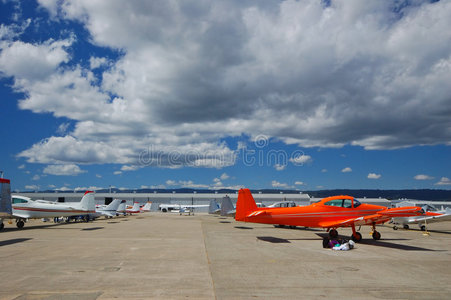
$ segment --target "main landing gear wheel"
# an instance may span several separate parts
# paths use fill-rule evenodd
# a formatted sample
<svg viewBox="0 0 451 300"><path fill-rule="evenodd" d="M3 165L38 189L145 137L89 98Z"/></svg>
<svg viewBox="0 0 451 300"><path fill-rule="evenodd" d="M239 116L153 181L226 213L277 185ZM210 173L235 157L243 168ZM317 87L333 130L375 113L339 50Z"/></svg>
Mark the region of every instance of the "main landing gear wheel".
<svg viewBox="0 0 451 300"><path fill-rule="evenodd" d="M351 239L355 242L360 242L362 239L362 234L361 236L360 232L355 232L355 234L351 235Z"/></svg>
<svg viewBox="0 0 451 300"><path fill-rule="evenodd" d="M0 223L0 230L3 230L4 226L4 224L2 223Z"/></svg>
<svg viewBox="0 0 451 300"><path fill-rule="evenodd" d="M378 231L374 231L372 234L373 239L376 240L380 240L381 236L381 235Z"/></svg>
<svg viewBox="0 0 451 300"><path fill-rule="evenodd" d="M20 220L18 222L17 220L16 226L20 229L24 227L24 221Z"/></svg>
<svg viewBox="0 0 451 300"><path fill-rule="evenodd" d="M324 237L322 242L323 246L323 248L328 248L329 242L330 241L329 238L325 237Z"/></svg>
<svg viewBox="0 0 451 300"><path fill-rule="evenodd" d="M426 227L427 226L423 225L420 227L421 231L426 231Z"/></svg>
<svg viewBox="0 0 451 300"><path fill-rule="evenodd" d="M407 224L402 227L407 230L408 228L409 230L409 224L408 226Z"/></svg>
<svg viewBox="0 0 451 300"><path fill-rule="evenodd" d="M339 235L338 234L337 230L333 229L332 228L329 232L330 239L331 238L335 238Z"/></svg>

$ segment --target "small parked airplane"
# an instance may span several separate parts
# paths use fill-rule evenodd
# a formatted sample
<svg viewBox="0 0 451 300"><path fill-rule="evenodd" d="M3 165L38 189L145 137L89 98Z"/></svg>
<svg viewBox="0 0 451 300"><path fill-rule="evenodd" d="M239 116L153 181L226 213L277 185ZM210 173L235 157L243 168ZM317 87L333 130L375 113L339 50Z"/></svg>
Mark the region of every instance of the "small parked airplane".
<svg viewBox="0 0 451 300"><path fill-rule="evenodd" d="M194 208L209 207L209 205L194 205L174 204L160 204L159 206L159 210L160 210L163 212L178 212L181 214L184 212L192 212Z"/></svg>
<svg viewBox="0 0 451 300"><path fill-rule="evenodd" d="M427 211L429 215L423 216L400 217L396 217L392 219L394 225L393 228L395 230L399 229L397 225L402 225L404 229L409 229L409 224L417 224L422 231L426 231L426 224L451 220L451 208L442 209L437 211L433 206L426 205L423 206L423 210Z"/></svg>
<svg viewBox="0 0 451 300"><path fill-rule="evenodd" d="M327 229L331 238L338 237L337 227L352 227L352 234L351 238L356 242L361 241L362 236L354 227L362 225L368 225L372 226L372 233L373 239L378 240L381 238L381 234L376 230L376 225L385 223L394 217L404 217L422 215L426 214L421 207L410 207L388 208L381 206L361 203L353 197L349 196L336 196L325 198L318 202L307 206L303 206L282 208L258 208L252 195L249 189L240 189L237 202L235 220L240 221L257 223L274 224L323 228Z"/></svg>
<svg viewBox="0 0 451 300"><path fill-rule="evenodd" d="M12 216L11 191L10 193L10 180L6 179L0 178L0 230L4 229L3 219L6 218L10 219Z"/></svg>
<svg viewBox="0 0 451 300"><path fill-rule="evenodd" d="M102 205L96 206L95 211L94 217L97 217L104 216L108 218L109 217L115 217L117 213L117 210L122 200L120 199L114 199L110 204L106 205Z"/></svg>
<svg viewBox="0 0 451 300"><path fill-rule="evenodd" d="M121 201L118 208L117 209L116 214L118 217L121 213L124 217L126 214L126 200L121 200Z"/></svg>
<svg viewBox="0 0 451 300"><path fill-rule="evenodd" d="M209 214L219 214L222 216L234 216L235 214L235 208L229 196L226 196L222 198L221 204L220 206L214 198L210 202L209 210Z"/></svg>
<svg viewBox="0 0 451 300"><path fill-rule="evenodd" d="M140 208L141 212L150 212L151 210L151 206L152 202L148 201L145 205Z"/></svg>
<svg viewBox="0 0 451 300"><path fill-rule="evenodd" d="M89 214L95 213L95 201L94 192L90 191L87 191L82 198L80 202L75 202L61 203L42 200L32 200L27 197L16 195L12 195L12 209L13 215L16 219L16 227L21 228L24 226L26 219L35 218L48 218L69 216L86 215L87 219Z"/></svg>
<svg viewBox="0 0 451 300"><path fill-rule="evenodd" d="M209 214L219 214L221 210L221 206L219 205L215 199L211 199L210 201L209 208Z"/></svg>
<svg viewBox="0 0 451 300"><path fill-rule="evenodd" d="M226 196L222 198L221 209L220 215L223 216L233 216L234 218L236 211L235 207L233 204L229 196Z"/></svg>
<svg viewBox="0 0 451 300"><path fill-rule="evenodd" d="M275 207L295 207L297 206L295 202L293 201L279 201L281 202L276 202L272 204L267 206L268 208Z"/></svg>
<svg viewBox="0 0 451 300"><path fill-rule="evenodd" d="M131 214L140 213L140 206L139 202L134 202L134 205L132 206L128 206L126 209L126 213Z"/></svg>

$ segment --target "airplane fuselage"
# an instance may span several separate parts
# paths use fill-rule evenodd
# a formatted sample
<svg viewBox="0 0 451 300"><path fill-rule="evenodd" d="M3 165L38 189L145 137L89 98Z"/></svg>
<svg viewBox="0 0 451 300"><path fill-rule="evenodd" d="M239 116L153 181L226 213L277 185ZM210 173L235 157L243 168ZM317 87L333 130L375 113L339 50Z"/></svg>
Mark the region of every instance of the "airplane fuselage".
<svg viewBox="0 0 451 300"><path fill-rule="evenodd" d="M302 207L273 208L256 211L248 216L246 219L247 222L274 224L293 226L318 227L324 227L323 224L334 222L345 221L350 219L372 215L385 209L384 207L368 204L360 204L358 208L348 208L323 205L322 203L316 203L311 205ZM390 219L388 216L384 222Z"/></svg>

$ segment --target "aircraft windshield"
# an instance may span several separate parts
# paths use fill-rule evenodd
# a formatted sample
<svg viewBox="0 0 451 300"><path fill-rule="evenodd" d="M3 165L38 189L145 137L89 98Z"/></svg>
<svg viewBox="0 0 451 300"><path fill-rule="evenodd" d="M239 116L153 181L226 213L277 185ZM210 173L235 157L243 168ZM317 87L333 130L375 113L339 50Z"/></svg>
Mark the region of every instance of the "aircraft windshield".
<svg viewBox="0 0 451 300"><path fill-rule="evenodd" d="M336 200L331 200L324 203L324 205L331 206L341 207L342 205L343 200L341 199L334 199Z"/></svg>
<svg viewBox="0 0 451 300"><path fill-rule="evenodd" d="M361 203L356 199L354 197L354 208L358 207L358 205L359 207Z"/></svg>
<svg viewBox="0 0 451 300"><path fill-rule="evenodd" d="M352 208L352 200L350 199L344 199L343 202L343 207L346 208Z"/></svg>
<svg viewBox="0 0 451 300"><path fill-rule="evenodd" d="M12 200L12 204L24 203L28 203L28 201L24 199L18 198L14 198L13 196Z"/></svg>
<svg viewBox="0 0 451 300"><path fill-rule="evenodd" d="M354 198L354 200L353 201L350 199L336 199L325 202L324 205L331 206L348 208L352 208L352 202L354 201L354 208L359 206L361 203Z"/></svg>

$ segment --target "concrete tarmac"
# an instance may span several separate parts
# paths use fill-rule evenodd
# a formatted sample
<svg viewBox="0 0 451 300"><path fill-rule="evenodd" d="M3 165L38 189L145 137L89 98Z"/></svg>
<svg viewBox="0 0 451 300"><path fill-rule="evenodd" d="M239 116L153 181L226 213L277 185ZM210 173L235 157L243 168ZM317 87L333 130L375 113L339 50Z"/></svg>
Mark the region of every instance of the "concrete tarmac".
<svg viewBox="0 0 451 300"><path fill-rule="evenodd" d="M390 226L378 226L383 238L375 242L369 234L370 227L362 226L363 241L350 251L335 251L322 248L322 236L328 235L321 229L280 229L270 225L236 222L231 218L202 214L189 216L167 213L151 212L136 216L102 219L88 223L54 224L31 219L21 231L5 221L5 228L0 234L0 299L301 299L449 299L451 295L451 222L435 223L428 226L430 235L425 235L419 229L394 231ZM345 239L351 235L351 229L338 229Z"/></svg>

